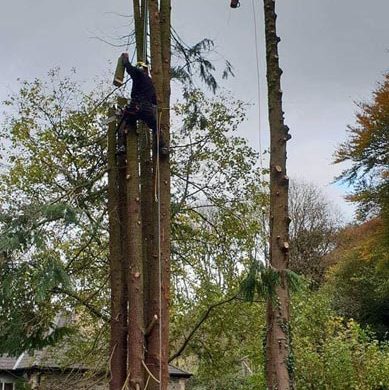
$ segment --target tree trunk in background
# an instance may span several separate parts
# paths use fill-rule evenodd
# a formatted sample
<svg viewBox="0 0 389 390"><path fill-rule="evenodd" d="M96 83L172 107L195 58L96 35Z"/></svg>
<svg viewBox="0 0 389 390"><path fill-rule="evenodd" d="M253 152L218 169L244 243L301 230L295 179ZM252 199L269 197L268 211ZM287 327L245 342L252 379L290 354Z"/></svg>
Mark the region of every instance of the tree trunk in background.
<svg viewBox="0 0 389 390"><path fill-rule="evenodd" d="M284 123L282 107L282 95L280 79L282 72L279 66L278 49L279 38L276 33L275 0L264 0L267 73L269 119L271 140L270 145L271 150L270 157L270 266L280 274L280 284L276 288L276 296L274 300L269 300L267 304L266 370L267 384L269 390L285 390L294 389L289 326L289 295L286 271L288 266L288 250L289 246L288 227L289 223L288 212L288 178L286 174L286 145L288 138L288 128Z"/></svg>
<svg viewBox="0 0 389 390"><path fill-rule="evenodd" d="M127 302L126 285L124 275L126 271L123 267L122 247L121 216L119 204L124 201L119 196L119 171L116 159L116 135L117 121L112 121L109 126L108 133L108 211L109 218L110 252L110 274L111 296L110 364L111 377L110 382L110 390L114 390L121 389L125 381L127 374ZM111 119L115 114L115 109L110 109L109 116Z"/></svg>
<svg viewBox="0 0 389 390"><path fill-rule="evenodd" d="M128 219L128 247L129 263L128 286L129 303L128 328L128 368L130 375L130 389L139 390L144 388L144 372L143 365L145 348L144 343L143 290L143 251L141 214L140 199L140 188L138 150L138 137L136 129L136 124L128 126L127 141L127 197Z"/></svg>

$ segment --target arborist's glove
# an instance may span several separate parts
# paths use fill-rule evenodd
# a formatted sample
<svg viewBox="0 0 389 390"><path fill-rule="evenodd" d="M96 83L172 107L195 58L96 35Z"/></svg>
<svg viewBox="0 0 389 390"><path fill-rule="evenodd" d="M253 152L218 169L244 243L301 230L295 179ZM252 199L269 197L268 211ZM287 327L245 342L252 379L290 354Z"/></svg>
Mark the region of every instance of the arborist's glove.
<svg viewBox="0 0 389 390"><path fill-rule="evenodd" d="M128 53L122 53L121 58L122 58L122 62L124 66L128 65L130 63L129 58L129 57Z"/></svg>

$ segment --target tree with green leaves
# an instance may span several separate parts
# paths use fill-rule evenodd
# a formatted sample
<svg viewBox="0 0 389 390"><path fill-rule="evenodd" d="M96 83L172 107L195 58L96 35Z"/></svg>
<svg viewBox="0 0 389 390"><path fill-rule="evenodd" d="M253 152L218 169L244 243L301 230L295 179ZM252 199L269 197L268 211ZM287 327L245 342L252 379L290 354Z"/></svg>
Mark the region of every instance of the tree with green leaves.
<svg viewBox="0 0 389 390"><path fill-rule="evenodd" d="M351 316L373 327L383 338L388 327L387 308L388 297L387 274L389 266L389 150L389 76L388 73L373 93L370 103L359 103L356 118L356 124L348 127L348 139L338 147L335 153L335 163L350 162L351 166L343 171L337 179L348 183L352 188L353 192L347 199L357 204L357 217L363 223L359 226L346 228L340 238L338 247L332 256L335 264L332 281L335 288L335 304L342 314Z"/></svg>
<svg viewBox="0 0 389 390"><path fill-rule="evenodd" d="M387 220L389 216L389 133L388 129L389 123L389 75L387 74L384 80L373 93L371 103L358 103L359 110L356 115L356 124L348 128L348 139L340 145L335 153L335 163L350 162L351 166L343 171L337 179L349 183L353 189L353 194L347 198L351 201L355 202L359 205L358 215L361 219L380 215Z"/></svg>
<svg viewBox="0 0 389 390"><path fill-rule="evenodd" d="M95 330L89 335L78 329L70 338L83 347L71 353L74 358L82 359L82 352L97 345L100 352L105 354L106 361L98 353L100 363L108 364L108 351L103 347L107 329L105 322L109 320L108 255L108 211L105 199L107 187L105 126L103 122L105 107L96 106L107 93L104 84L89 94L84 93L69 79L62 79L57 71L52 73L48 82L23 83L20 94L9 98L8 118L4 124L2 136L9 155L8 168L2 178L1 197L3 201L2 216L2 237L10 236L2 248L7 255L2 263L12 271L13 276L21 274L29 277L46 264L39 259L55 258L56 273L43 271L36 274L29 287L15 278L13 282L28 291L32 300L36 292L35 285L43 286L45 310L30 313L37 319L37 328L42 336L52 327L57 313L67 309L77 313L78 322ZM248 221L245 215L248 209L257 207L248 203L258 177L255 170L256 154L243 139L232 135L244 118L244 104L226 97L209 100L199 91L187 90L183 102L176 107L174 132L172 139L173 205L172 210L174 297L184 290L184 275L203 269L203 273L217 265L224 273L211 273L223 279L231 270L230 281L240 268L236 256L246 257L245 252L253 251L254 243L247 235L246 229L257 224L254 220ZM27 344L32 349L43 346L45 339L40 343L27 332L22 321L19 329L12 321L24 315L23 308L10 307L6 318L15 335L15 353L22 352ZM203 264L202 268L184 269L189 264L197 264L188 257L191 248L190 240L199 235L193 254L198 254L197 259L206 259L207 248L216 254L214 266ZM218 294L209 299L210 306L220 298L229 297L230 289L223 287ZM179 330L173 343L172 355L180 349L184 341ZM8 290L7 303L16 297L16 290ZM266 202L266 195L257 194L258 202ZM240 252L244 242L248 249ZM53 275L62 276L48 282ZM208 239L208 247L200 247ZM43 274L46 281L38 281ZM88 359L96 356L88 352ZM227 156L222 150L230 150ZM207 284L200 284L201 288L206 288ZM62 94L58 98L59 86Z"/></svg>
<svg viewBox="0 0 389 390"><path fill-rule="evenodd" d="M105 319L109 318L106 302L100 298L106 297L107 274L104 270L107 263L105 242L106 214L104 196L106 189L105 131L102 125L104 107L96 107L96 103L106 92L102 89L92 95L83 93L77 85L68 78L61 79L57 70L49 74L50 82L35 81L22 83L19 94L11 97L6 103L8 113L2 128L1 135L5 162L8 167L2 174L0 193L2 207L1 214L2 292L2 330L6 330L5 323L19 341L11 351L16 353L42 346L48 333L52 337L56 334L55 317L61 311L76 307L88 308L89 315ZM6 279L16 287L12 290L6 287ZM2 343L3 352L7 351L6 343Z"/></svg>
<svg viewBox="0 0 389 390"><path fill-rule="evenodd" d="M382 220L374 219L357 226L350 226L343 229L339 234L337 247L329 256L333 266L328 274L328 284L332 291L333 297L333 304L340 315L357 320L362 325L374 331L380 339L388 339L389 325L389 255L387 249L381 243L383 227Z"/></svg>

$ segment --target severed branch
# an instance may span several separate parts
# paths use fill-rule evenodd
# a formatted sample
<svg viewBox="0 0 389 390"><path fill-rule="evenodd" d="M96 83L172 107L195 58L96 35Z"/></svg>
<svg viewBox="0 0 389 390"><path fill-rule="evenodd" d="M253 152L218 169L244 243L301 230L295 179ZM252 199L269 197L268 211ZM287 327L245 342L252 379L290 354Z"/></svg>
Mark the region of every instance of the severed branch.
<svg viewBox="0 0 389 390"><path fill-rule="evenodd" d="M145 330L144 334L146 338L151 332L154 327L158 321L159 319L157 315L155 313L150 323Z"/></svg>
<svg viewBox="0 0 389 390"><path fill-rule="evenodd" d="M96 317L101 319L106 322L110 322L110 317L107 315L101 312L87 301L79 296L75 293L69 290L58 287L54 287L51 291L55 293L63 294L74 299L78 302L84 306Z"/></svg>
<svg viewBox="0 0 389 390"><path fill-rule="evenodd" d="M214 309L227 303L229 303L238 298L238 294L235 294L235 295L227 299L218 302L208 307L208 308L201 317L187 337L185 337L184 341L180 348L169 358L169 363L181 355L196 332L201 326L208 318L211 313Z"/></svg>

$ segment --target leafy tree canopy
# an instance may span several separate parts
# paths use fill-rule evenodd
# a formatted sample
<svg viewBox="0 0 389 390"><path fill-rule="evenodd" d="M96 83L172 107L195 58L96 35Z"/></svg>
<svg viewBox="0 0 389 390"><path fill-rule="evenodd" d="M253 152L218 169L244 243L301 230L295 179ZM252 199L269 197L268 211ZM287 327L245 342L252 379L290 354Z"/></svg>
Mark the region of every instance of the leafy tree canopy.
<svg viewBox="0 0 389 390"><path fill-rule="evenodd" d="M107 215L106 204L106 129L103 121L106 116L106 110L112 99L100 104L110 88L103 82L87 94L71 77L63 78L58 69L50 73L47 81L22 82L19 93L10 97L6 103L7 115L0 133L3 149L3 161L7 168L2 174L0 189L1 208L0 227L2 232L0 244L4 253L1 264L1 324L0 336L3 341L13 332L15 343L12 347L2 344L3 350L17 354L28 348L41 347L54 326L56 314L62 310L75 312L82 323L97 323L109 319ZM186 91L183 102L177 105L172 147L173 193L173 242L174 250L173 271L176 302L185 305L194 297L204 302L222 297L235 285L234 277L240 273L239 262L246 257L243 249L253 250L253 238L245 233L244 227L255 226L257 222L253 219L245 221L245 213L248 207L247 200L258 178L255 166L256 154L243 140L233 134L240 122L244 120L244 104L225 97L218 97L209 102L201 92L191 89ZM35 333L31 334L28 323L21 320L27 316L34 319ZM177 306L177 314L182 311L183 306ZM262 203L265 197L257 196Z"/></svg>
<svg viewBox="0 0 389 390"><path fill-rule="evenodd" d="M340 314L355 319L365 326L367 325L382 338L388 337L389 326L389 255L385 247L381 246L383 224L381 219L375 219L358 226L346 228L340 235L338 247L330 256L336 264L331 270L329 276L329 284L332 288L334 305Z"/></svg>
<svg viewBox="0 0 389 390"><path fill-rule="evenodd" d="M373 93L372 103L358 103L359 110L356 115L356 125L349 127L349 138L339 146L335 154L335 163L347 161L351 162L351 167L345 170L338 179L342 179L353 185L354 193L348 198L352 201L358 202L360 206L359 215L361 217L380 214L383 210L387 217L389 210L389 73L384 80Z"/></svg>

